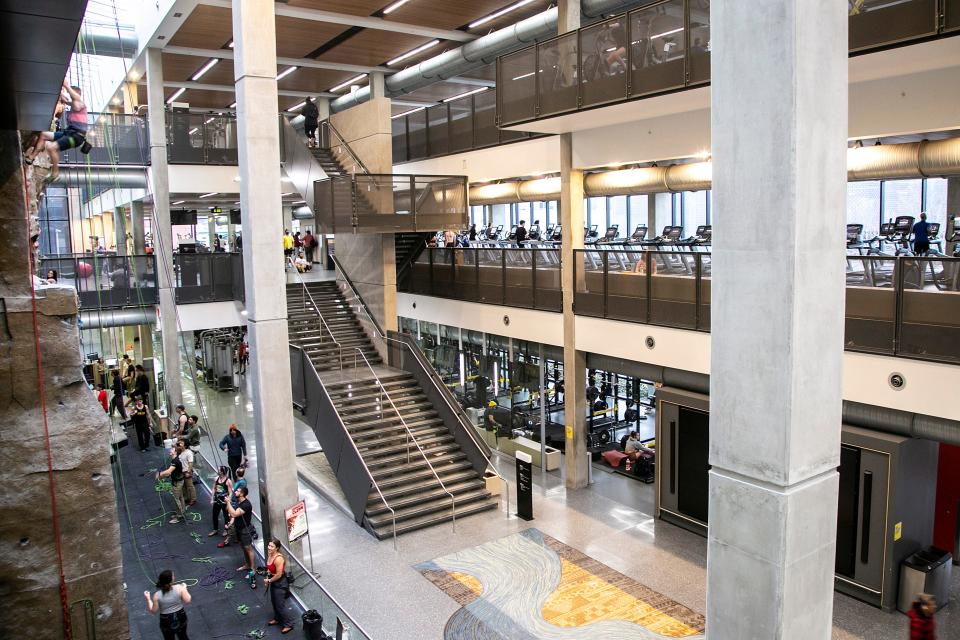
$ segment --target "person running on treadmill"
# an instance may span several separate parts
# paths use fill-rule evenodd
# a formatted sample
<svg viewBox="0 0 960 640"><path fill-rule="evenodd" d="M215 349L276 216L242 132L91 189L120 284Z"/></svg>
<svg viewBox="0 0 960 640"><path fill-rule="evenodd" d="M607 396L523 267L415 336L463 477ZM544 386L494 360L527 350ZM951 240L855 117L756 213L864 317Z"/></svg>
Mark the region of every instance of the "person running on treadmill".
<svg viewBox="0 0 960 640"><path fill-rule="evenodd" d="M926 221L927 217L925 212L921 212L919 221L914 224L913 229L913 247L915 255L920 256L926 256L929 252L929 234L928 236L929 225Z"/></svg>
<svg viewBox="0 0 960 640"><path fill-rule="evenodd" d="M516 241L518 244L522 243L527 240L528 233L525 227L525 221L521 220L517 228L516 233Z"/></svg>

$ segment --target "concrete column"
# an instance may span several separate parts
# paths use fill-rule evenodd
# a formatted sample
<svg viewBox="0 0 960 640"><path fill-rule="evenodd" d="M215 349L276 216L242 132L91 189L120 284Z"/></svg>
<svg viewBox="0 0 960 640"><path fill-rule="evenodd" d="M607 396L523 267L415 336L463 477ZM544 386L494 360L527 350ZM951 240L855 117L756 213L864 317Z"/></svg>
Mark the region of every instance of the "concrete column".
<svg viewBox="0 0 960 640"><path fill-rule="evenodd" d="M149 174L154 202L152 231L157 267L159 308L163 351L163 363L167 411L172 413L172 407L182 402L181 366L173 271L173 240L170 219L169 181L166 143L165 98L161 49L147 48L147 85L149 116L151 164Z"/></svg>
<svg viewBox="0 0 960 640"><path fill-rule="evenodd" d="M286 305L286 282L280 238L283 228L279 133L276 124L278 105L276 74L276 43L274 5L272 0L233 0L232 6L239 147L240 195L243 230L257 229L257 233L245 233L243 252L248 335L252 353L248 374L251 382L255 437L257 445L259 493L264 539L275 536L286 542L284 510L299 501L295 454Z"/></svg>
<svg viewBox="0 0 960 640"><path fill-rule="evenodd" d="M231 223L227 223L227 245L226 249L231 252L235 251L236 227Z"/></svg>
<svg viewBox="0 0 960 640"><path fill-rule="evenodd" d="M317 120L321 121L328 119L330 115L330 98L323 97L315 98L315 103L318 109L319 115Z"/></svg>
<svg viewBox="0 0 960 640"><path fill-rule="evenodd" d="M136 82L128 81L124 83L121 91L123 103L122 105L123 109L122 113L129 114L133 114L138 103L138 91Z"/></svg>
<svg viewBox="0 0 960 640"><path fill-rule="evenodd" d="M647 226L648 228L647 237L652 238L656 237L659 232L657 226L657 211L656 194L647 194Z"/></svg>
<svg viewBox="0 0 960 640"><path fill-rule="evenodd" d="M369 74L370 98L385 98L385 75L381 72L373 72Z"/></svg>
<svg viewBox="0 0 960 640"><path fill-rule="evenodd" d="M579 29L581 22L581 0L560 0L558 4L558 35Z"/></svg>
<svg viewBox="0 0 960 640"><path fill-rule="evenodd" d="M769 0L759 3L736 0L715 0L711 6L713 187L715 204L711 367L710 474L708 553L707 636L712 640L740 640L744 638L824 640L831 638L840 439L844 303L844 227L846 218L847 26L846 6L833 0ZM770 211L776 211L786 242L767 243L761 235Z"/></svg>
<svg viewBox="0 0 960 640"><path fill-rule="evenodd" d="M953 177L948 179L947 186L947 193L946 214L947 222L943 238L947 238L951 236L955 229L953 221L955 216L960 216L960 178ZM952 255L957 243L944 243L945 251L948 255Z"/></svg>
<svg viewBox="0 0 960 640"><path fill-rule="evenodd" d="M583 172L572 167L572 134L567 133L560 136L561 162L560 222L562 226L561 273L563 297L564 353L564 401L566 452L565 459L567 488L575 489L585 487L588 480L589 462L586 456L587 433L586 410L586 354L576 349L575 315L573 309L573 300L578 274L582 279L582 263L575 271L575 250L584 248L584 207Z"/></svg>
<svg viewBox="0 0 960 640"><path fill-rule="evenodd" d="M207 221L208 229L208 247L212 252L214 245L214 240L216 236L216 215L211 213L208 217Z"/></svg>
<svg viewBox="0 0 960 640"><path fill-rule="evenodd" d="M135 255L141 255L145 254L145 236L144 207L142 201L135 201L131 203L131 222L133 251Z"/></svg>
<svg viewBox="0 0 960 640"><path fill-rule="evenodd" d="M127 237L126 212L124 206L118 206L113 208L113 217L115 237L117 256L125 256L128 254Z"/></svg>

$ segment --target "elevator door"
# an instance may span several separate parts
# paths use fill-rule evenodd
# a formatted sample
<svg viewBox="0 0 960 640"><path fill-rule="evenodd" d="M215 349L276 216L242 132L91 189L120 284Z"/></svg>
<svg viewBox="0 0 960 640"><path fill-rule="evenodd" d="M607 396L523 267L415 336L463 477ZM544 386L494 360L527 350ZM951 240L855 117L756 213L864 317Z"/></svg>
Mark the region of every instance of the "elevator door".
<svg viewBox="0 0 960 640"><path fill-rule="evenodd" d="M678 411L680 434L680 440L677 453L678 476L681 480L678 489L678 509L682 514L705 523L708 521L709 482L709 413L680 406Z"/></svg>

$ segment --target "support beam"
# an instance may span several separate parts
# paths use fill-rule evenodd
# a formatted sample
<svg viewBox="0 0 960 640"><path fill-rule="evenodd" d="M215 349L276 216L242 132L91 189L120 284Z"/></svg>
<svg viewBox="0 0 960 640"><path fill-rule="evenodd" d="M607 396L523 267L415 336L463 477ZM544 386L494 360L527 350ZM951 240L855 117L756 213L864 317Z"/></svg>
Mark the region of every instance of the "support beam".
<svg viewBox="0 0 960 640"><path fill-rule="evenodd" d="M147 84L151 164L149 176L154 203L152 228L158 275L158 290L161 330L166 403L168 414L173 412L171 408L182 402L181 361L175 299L172 248L173 242L169 204L170 200L166 140L165 97L163 82L162 52L158 49L148 47L146 54L148 77Z"/></svg>
<svg viewBox="0 0 960 640"><path fill-rule="evenodd" d="M419 36L430 39L434 38L464 42L472 40L477 37L463 31L439 29L404 23L374 17L343 14L334 12L287 6L279 3L275 10L276 15L318 22L348 26L353 26ZM201 4L227 8L231 7L231 0L200 0Z"/></svg>
<svg viewBox="0 0 960 640"><path fill-rule="evenodd" d="M243 254L248 334L251 351L249 372L252 397L261 514L264 540L274 536L285 539L284 509L299 501L295 455L286 302L286 280L280 239L283 226L282 210L279 129L277 125L278 99L276 75L276 43L273 0L233 0L233 25L238 126L241 216L244 233Z"/></svg>
<svg viewBox="0 0 960 640"><path fill-rule="evenodd" d="M583 171L573 168L573 148L572 133L560 134L561 172L560 221L562 228L561 261L561 278L562 290L570 294L563 296L564 352L564 391L566 488L577 489L587 486L589 467L586 448L587 441L586 361L586 353L576 349L576 319L573 307L573 292L577 290L577 278L583 278L583 268L575 269L577 257L583 258L573 252L584 247L584 212Z"/></svg>
<svg viewBox="0 0 960 640"><path fill-rule="evenodd" d="M131 223L133 251L135 255L143 255L146 253L145 248L145 225L144 220L145 214L144 209L144 205L142 201L133 201L131 204Z"/></svg>
<svg viewBox="0 0 960 640"><path fill-rule="evenodd" d="M277 57L277 64L283 66L291 66L348 72L357 74L364 73L372 73L377 71L387 74L395 73L399 70L383 66L369 66L320 61L309 58L297 58ZM216 58L234 61L234 51L230 49L208 49L168 45L163 49L164 53L205 58Z"/></svg>
<svg viewBox="0 0 960 640"><path fill-rule="evenodd" d="M847 6L834 0L714 0L711 6L713 199L715 206L712 309L709 524L708 539L707 637L713 640L741 640L745 638L823 640L831 638L840 442L844 303L844 278L848 91ZM766 244L759 234L770 211L776 211L787 243Z"/></svg>
<svg viewBox="0 0 960 640"><path fill-rule="evenodd" d="M113 216L115 236L115 241L116 251L118 256L125 256L128 254L127 243L127 231L125 206L116 206L113 210Z"/></svg>
<svg viewBox="0 0 960 640"><path fill-rule="evenodd" d="M369 77L369 83L371 94L371 99L384 98L385 96L385 81L384 74L380 73L372 73Z"/></svg>
<svg viewBox="0 0 960 640"><path fill-rule="evenodd" d="M170 80L163 83L164 88L184 88L190 90L226 92L233 92L235 88L229 85L221 85L187 81L180 81ZM320 97L335 98L341 95L327 92L312 92L288 90L278 90L278 96L303 98L310 97Z"/></svg>

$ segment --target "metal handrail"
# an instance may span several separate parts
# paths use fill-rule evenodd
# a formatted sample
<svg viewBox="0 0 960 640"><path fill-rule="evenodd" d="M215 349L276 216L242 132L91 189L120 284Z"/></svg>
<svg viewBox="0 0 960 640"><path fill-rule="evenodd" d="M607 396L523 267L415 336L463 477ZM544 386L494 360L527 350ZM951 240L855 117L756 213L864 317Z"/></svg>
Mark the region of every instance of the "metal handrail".
<svg viewBox="0 0 960 640"><path fill-rule="evenodd" d="M359 348L355 347L354 360L354 372L356 375L356 355L360 355L380 389L382 395L386 397L401 423L407 434L407 462L409 463L410 454L409 449L410 440L412 439L414 444L420 452L441 488L451 499L452 526L454 531L456 531L456 501L454 495L448 490L436 471L426 454L413 435L401 413L399 411L382 382L377 375L367 358ZM383 413L382 402L380 407L381 417Z"/></svg>
<svg viewBox="0 0 960 640"><path fill-rule="evenodd" d="M449 408L467 425L471 424L463 409L455 402L451 402L447 396L446 389L433 367L422 358L422 354L405 342L386 335L382 330L379 324L369 311L368 307L337 258L332 256L335 267L343 277L352 294L358 302L358 309L362 310L375 329L377 336L386 342L393 342L407 349L434 381L435 385L441 390L440 394ZM469 438L477 444L477 448L487 463L489 468L506 486L506 511L508 519L510 511L509 490L509 482L496 468L490 456L485 452L472 428L465 430Z"/></svg>
<svg viewBox="0 0 960 640"><path fill-rule="evenodd" d="M394 545L396 551L397 548L396 517L394 508L390 506L382 492L372 472L367 465L365 460L355 443L341 417L339 412L335 412L337 416L337 420L341 428L346 435L346 439L351 445L373 485L385 507L391 512L392 520ZM309 363L315 374L319 383L325 394L329 397L331 397L322 379L311 361L306 356L305 360ZM300 350L303 356L307 355L302 348L292 345Z"/></svg>
<svg viewBox="0 0 960 640"><path fill-rule="evenodd" d="M306 295L310 300L313 305L314 311L321 321L322 324L329 334L331 339L338 349L338 360L340 372L343 368L343 347L336 339L331 329L325 320L319 309L318 305L307 287L292 258L288 258L293 270L300 282ZM306 298L304 298L304 309L306 309Z"/></svg>
<svg viewBox="0 0 960 640"><path fill-rule="evenodd" d="M338 145L344 147L356 165L361 169L363 174L370 174L369 171L340 133L329 119L322 121L321 126L326 126L340 141Z"/></svg>

